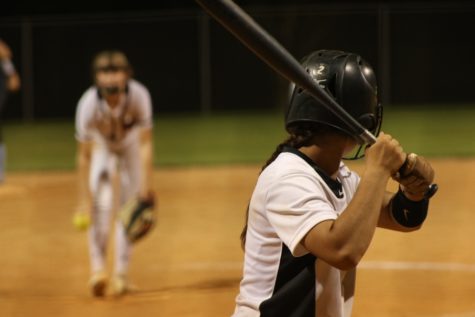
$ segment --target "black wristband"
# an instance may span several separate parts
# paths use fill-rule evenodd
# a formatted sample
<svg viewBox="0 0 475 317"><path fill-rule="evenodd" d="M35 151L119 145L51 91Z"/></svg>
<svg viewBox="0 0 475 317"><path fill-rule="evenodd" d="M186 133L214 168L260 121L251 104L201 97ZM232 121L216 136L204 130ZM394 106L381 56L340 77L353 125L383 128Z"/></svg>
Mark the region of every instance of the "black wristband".
<svg viewBox="0 0 475 317"><path fill-rule="evenodd" d="M392 199L390 203L390 212L393 218L401 225L405 227L412 228L420 226L426 218L428 210L429 200L428 198L425 198L420 201L413 201L407 198L404 194L400 188L396 194Z"/></svg>

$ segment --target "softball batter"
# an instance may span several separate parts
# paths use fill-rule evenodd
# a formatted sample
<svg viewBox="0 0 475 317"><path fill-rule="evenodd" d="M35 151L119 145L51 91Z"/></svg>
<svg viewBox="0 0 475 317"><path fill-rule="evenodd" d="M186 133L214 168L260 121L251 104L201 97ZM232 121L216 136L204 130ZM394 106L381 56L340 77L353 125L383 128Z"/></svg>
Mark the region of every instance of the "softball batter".
<svg viewBox="0 0 475 317"><path fill-rule="evenodd" d="M419 229L427 215L429 200L426 192L434 177L433 168L422 158L417 158L417 173L399 180L401 189L395 194L386 191L387 182L405 162L406 155L397 140L387 134L379 134L376 143L365 149L365 170L361 178L341 161L358 145L350 129L334 115L299 88L295 86L286 117L286 128L290 135L277 149L262 170L251 198L242 238L245 251L243 275L233 317L256 316L271 317L342 317L351 315L355 285L356 267L370 245L376 227L406 232ZM358 55L340 51L317 51L304 58L303 65L308 72L338 103L367 129L375 134L379 133L382 112L377 100L377 86L373 68Z"/></svg>
<svg viewBox="0 0 475 317"><path fill-rule="evenodd" d="M152 106L149 92L145 86L132 78L132 69L125 55L119 51L104 51L97 54L93 61L92 70L95 84L86 90L78 102L76 116L76 137L78 141L79 210L85 211L90 215L91 223L88 233L91 272L90 285L93 296L104 296L108 282L108 275L106 271L106 255L111 219L116 201L121 206L132 197L147 198L153 195L152 182ZM119 220L115 220L115 248L114 269L112 281L112 292L116 295L121 295L128 291L127 274L131 250L131 246L126 237L123 224ZM118 180L119 186L114 186L114 180Z"/></svg>

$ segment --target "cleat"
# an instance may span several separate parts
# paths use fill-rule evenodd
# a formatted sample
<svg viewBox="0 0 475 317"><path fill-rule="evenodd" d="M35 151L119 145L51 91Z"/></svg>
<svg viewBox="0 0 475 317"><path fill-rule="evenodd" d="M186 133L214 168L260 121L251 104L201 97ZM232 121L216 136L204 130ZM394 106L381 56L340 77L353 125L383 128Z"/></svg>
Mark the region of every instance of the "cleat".
<svg viewBox="0 0 475 317"><path fill-rule="evenodd" d="M89 281L90 288L93 296L96 297L103 297L105 294L106 289L107 285L107 278L106 274L102 271L98 272L97 272L92 275Z"/></svg>
<svg viewBox="0 0 475 317"><path fill-rule="evenodd" d="M115 296L121 296L126 294L129 290L126 277L123 275L118 275L114 277L112 284L112 291Z"/></svg>

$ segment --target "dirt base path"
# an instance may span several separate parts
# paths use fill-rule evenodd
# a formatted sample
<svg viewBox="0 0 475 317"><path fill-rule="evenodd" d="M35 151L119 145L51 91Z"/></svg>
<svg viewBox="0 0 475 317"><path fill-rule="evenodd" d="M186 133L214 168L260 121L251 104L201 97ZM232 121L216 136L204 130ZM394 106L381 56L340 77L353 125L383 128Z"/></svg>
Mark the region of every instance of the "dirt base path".
<svg viewBox="0 0 475 317"><path fill-rule="evenodd" d="M209 317L228 316L232 313L241 275L242 255L238 239L244 220L244 212L260 168L256 166L235 166L229 167L177 168L158 169L154 176L159 195L159 223L151 235L137 245L132 256L130 275L138 290L122 298L107 296L103 299L94 299L89 294L87 282L89 276L86 235L74 230L71 220L75 199L75 174L70 172L26 173L11 173L7 175L7 182L0 186L0 316L6 316L116 317L127 316ZM475 160L433 160L440 190L431 203L431 212L423 229L410 235L378 230L372 245L360 266L353 317L408 317L464 317L475 316L475 236L473 232L475 221ZM358 171L361 165L352 165Z"/></svg>

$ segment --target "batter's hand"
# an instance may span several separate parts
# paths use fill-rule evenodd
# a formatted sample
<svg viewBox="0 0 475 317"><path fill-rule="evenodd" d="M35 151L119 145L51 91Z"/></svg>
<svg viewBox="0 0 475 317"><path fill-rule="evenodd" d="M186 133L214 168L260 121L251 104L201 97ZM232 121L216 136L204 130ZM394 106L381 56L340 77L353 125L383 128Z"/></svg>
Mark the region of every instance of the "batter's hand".
<svg viewBox="0 0 475 317"><path fill-rule="evenodd" d="M405 167L401 173L396 173L393 177L393 179L400 183L403 191L409 199L415 200L419 200L423 199L431 184L433 183L435 174L433 169L429 162L424 157L411 153L407 155L407 160L405 164Z"/></svg>
<svg viewBox="0 0 475 317"><path fill-rule="evenodd" d="M406 156L401 146L397 140L388 134L381 132L376 140L376 142L367 148L365 153L367 169L378 169L383 172L389 177L395 174L404 162Z"/></svg>

